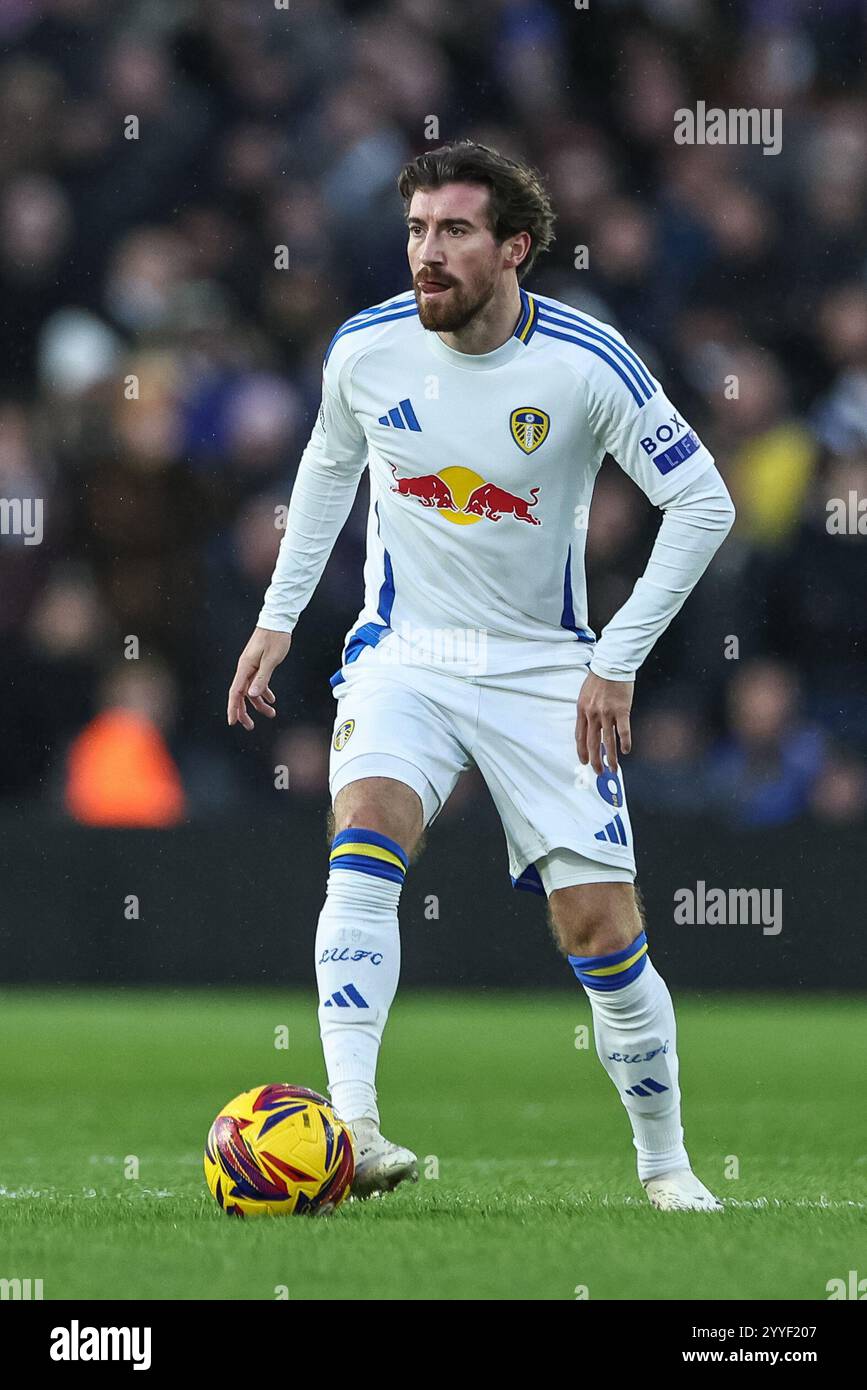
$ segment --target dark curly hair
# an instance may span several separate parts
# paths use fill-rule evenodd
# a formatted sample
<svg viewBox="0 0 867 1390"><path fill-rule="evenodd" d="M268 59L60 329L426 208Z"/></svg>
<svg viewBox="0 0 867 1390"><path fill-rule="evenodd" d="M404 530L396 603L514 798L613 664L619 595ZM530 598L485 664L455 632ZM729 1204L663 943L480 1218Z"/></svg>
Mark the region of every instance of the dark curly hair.
<svg viewBox="0 0 867 1390"><path fill-rule="evenodd" d="M484 185L489 189L489 213L491 230L498 242L525 230L531 237L531 248L516 272L521 280L533 266L539 254L547 250L553 241L555 215L540 176L532 167L518 163L483 145L467 140L444 145L420 155L402 168L398 181L398 188L407 212L413 195L418 189L437 188L454 181Z"/></svg>

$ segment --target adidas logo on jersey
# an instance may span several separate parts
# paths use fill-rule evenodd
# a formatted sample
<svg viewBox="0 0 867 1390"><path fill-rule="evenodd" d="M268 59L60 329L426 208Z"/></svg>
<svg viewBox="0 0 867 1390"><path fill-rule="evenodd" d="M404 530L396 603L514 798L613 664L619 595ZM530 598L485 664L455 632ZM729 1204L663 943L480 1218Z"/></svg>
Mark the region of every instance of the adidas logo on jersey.
<svg viewBox="0 0 867 1390"><path fill-rule="evenodd" d="M416 432L421 432L421 428L410 401L407 397L400 401L398 405L379 418L378 423L384 426L410 430Z"/></svg>
<svg viewBox="0 0 867 1390"><path fill-rule="evenodd" d="M628 842L624 826L619 813L603 829L595 834L594 838L598 840L605 841L626 846Z"/></svg>
<svg viewBox="0 0 867 1390"><path fill-rule="evenodd" d="M332 994L329 998L324 1001L324 1007L331 1007L348 1008L352 1006L362 1009L368 1009L370 1006L354 985L350 982Z"/></svg>

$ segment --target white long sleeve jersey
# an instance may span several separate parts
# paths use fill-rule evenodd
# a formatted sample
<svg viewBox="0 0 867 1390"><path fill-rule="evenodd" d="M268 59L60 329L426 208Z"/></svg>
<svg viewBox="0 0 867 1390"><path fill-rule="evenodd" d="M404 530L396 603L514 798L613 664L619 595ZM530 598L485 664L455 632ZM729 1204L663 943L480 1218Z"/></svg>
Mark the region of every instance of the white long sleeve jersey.
<svg viewBox="0 0 867 1390"><path fill-rule="evenodd" d="M359 313L339 328L326 354L321 408L295 482L275 570L257 625L290 633L312 594L354 499L364 468L371 470L363 608L345 639L341 666L392 632L411 661L441 660L447 646L452 664L477 672L481 648L486 672L496 674L584 661L603 678L630 679L689 594L732 524L735 509L711 456L636 353L613 328L560 302L521 290L521 315L511 338L491 353L471 356L454 350L421 325L411 291ZM598 642L588 620L584 549L593 488L604 454L609 453L665 515L645 572Z"/></svg>

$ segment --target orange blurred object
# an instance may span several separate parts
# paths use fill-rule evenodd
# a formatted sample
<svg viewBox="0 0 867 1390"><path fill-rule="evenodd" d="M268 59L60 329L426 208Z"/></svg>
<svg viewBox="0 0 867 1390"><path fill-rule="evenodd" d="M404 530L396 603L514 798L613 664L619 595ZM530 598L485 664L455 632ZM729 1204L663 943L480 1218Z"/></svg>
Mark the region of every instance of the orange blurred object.
<svg viewBox="0 0 867 1390"><path fill-rule="evenodd" d="M100 713L73 741L68 757L65 804L72 817L83 824L108 826L168 827L182 820L185 810L185 797L179 772L160 732L149 719L129 709L115 708Z"/></svg>

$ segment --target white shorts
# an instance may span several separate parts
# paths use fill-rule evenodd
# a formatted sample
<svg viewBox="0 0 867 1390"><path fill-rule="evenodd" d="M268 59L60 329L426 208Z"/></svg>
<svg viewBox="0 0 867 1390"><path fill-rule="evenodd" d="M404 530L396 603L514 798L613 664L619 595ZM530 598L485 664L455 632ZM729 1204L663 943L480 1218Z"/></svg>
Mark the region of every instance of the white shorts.
<svg viewBox="0 0 867 1390"><path fill-rule="evenodd" d="M414 789L421 799L426 827L437 817L463 771L476 765L489 789L504 828L513 887L543 893L578 882L633 882L635 875L632 831L625 799L622 768L598 777L592 768L579 765L575 743L576 704L588 668L583 665L538 668L518 675L457 676L447 668L409 665L390 659L387 636L378 646L363 648L357 660L342 667L343 680L333 688L338 707L331 744L329 781L332 800L345 785L362 777L393 777Z"/></svg>

